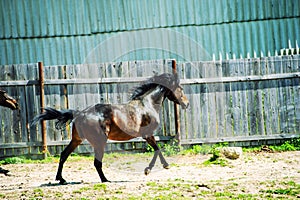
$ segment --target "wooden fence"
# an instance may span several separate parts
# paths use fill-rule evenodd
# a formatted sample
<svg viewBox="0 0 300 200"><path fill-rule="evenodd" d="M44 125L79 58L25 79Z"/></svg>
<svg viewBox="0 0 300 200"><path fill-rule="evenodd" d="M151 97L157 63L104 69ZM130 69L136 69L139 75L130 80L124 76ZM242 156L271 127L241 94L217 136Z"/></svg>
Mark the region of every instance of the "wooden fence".
<svg viewBox="0 0 300 200"><path fill-rule="evenodd" d="M190 144L226 141L237 142L246 142L297 137L300 132L300 55L248 59L228 60L222 61L181 63L177 65L177 70L180 76L183 87L190 101L190 108L184 111L180 109L180 126L179 137L181 144ZM159 73L172 72L172 60L160 60L156 61L139 61L82 65L54 66L44 66L44 84L45 106L60 109L81 109L96 103L123 103L127 101L130 95L130 89L146 78L152 76L154 71ZM21 108L18 112L4 108L0 108L0 120L1 124L0 133L0 158L4 157L28 154L33 155L42 153L43 147L41 125L30 127L30 122L36 114L40 113L40 88L38 64L18 65L0 66L0 87L8 91L10 95L18 99ZM48 149L51 154L58 154L70 140L70 127L58 132L54 127L54 121L46 122L46 132ZM172 103L165 101L161 115L162 123L156 133L159 139L165 139L169 136L175 136L174 107ZM110 142L106 150L110 151L145 148L145 144L139 139L125 143L118 143ZM93 151L88 143L84 142L78 149L78 153L89 153Z"/></svg>
<svg viewBox="0 0 300 200"><path fill-rule="evenodd" d="M281 56L261 58L230 60L215 62L205 62L183 63L181 66L183 83L188 94L190 94L191 109L185 112L181 112L181 137L182 143L187 144L218 142L226 141L233 142L245 142L247 146L253 141L280 139L296 137L300 137L300 55L294 55L292 56Z"/></svg>

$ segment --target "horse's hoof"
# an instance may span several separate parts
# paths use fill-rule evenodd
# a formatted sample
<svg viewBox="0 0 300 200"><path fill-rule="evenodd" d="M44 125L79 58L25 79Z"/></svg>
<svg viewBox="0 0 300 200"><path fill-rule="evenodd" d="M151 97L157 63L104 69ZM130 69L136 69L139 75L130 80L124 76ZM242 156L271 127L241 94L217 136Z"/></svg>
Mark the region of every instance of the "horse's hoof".
<svg viewBox="0 0 300 200"><path fill-rule="evenodd" d="M58 183L61 185L66 185L67 183L65 179L61 178L57 178L55 179L60 182Z"/></svg>
<svg viewBox="0 0 300 200"><path fill-rule="evenodd" d="M62 185L67 185L67 184L66 180L62 179L63 180L60 180L59 184Z"/></svg>
<svg viewBox="0 0 300 200"><path fill-rule="evenodd" d="M108 182L112 182L106 179L105 180L101 180L102 183Z"/></svg>
<svg viewBox="0 0 300 200"><path fill-rule="evenodd" d="M144 174L147 175L151 172L151 169L148 167L146 167L144 171Z"/></svg>
<svg viewBox="0 0 300 200"><path fill-rule="evenodd" d="M166 169L170 169L170 165L166 163L166 164L163 165L163 168Z"/></svg>

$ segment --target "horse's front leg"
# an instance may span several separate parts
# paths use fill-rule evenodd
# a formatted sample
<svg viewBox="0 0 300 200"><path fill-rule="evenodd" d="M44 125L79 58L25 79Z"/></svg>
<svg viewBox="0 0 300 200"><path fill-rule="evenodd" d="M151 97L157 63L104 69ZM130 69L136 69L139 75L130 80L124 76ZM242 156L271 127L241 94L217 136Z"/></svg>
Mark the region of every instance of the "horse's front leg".
<svg viewBox="0 0 300 200"><path fill-rule="evenodd" d="M145 168L145 172L144 170L145 175L148 175L151 171L155 164L157 157L158 155L160 159L160 160L163 165L163 166L165 169L169 169L169 165L166 161L161 152L157 144L156 143L154 136L152 136L144 138L147 142L154 150L155 152L153 157L150 163L149 162L149 166Z"/></svg>

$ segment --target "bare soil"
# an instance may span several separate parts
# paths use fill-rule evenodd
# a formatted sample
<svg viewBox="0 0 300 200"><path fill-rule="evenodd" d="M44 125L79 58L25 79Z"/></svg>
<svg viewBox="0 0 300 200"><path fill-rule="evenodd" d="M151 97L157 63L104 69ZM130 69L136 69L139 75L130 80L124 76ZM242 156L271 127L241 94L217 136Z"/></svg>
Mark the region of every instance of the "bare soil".
<svg viewBox="0 0 300 200"><path fill-rule="evenodd" d="M165 157L172 167L167 170L162 168L161 164L157 161L156 165L152 171L148 176L144 176L144 169L152 159L151 154L117 155L105 155L103 169L106 176L111 182L102 184L94 167L92 158L72 158L66 162L63 172L63 177L68 181L68 185L60 185L54 180L58 164L56 159L53 163L41 164L19 164L3 165L2 167L10 171L11 176L0 175L0 199L113 199L171 199L230 199L234 198L239 199L272 199L276 198L295 199L300 198L300 151L292 151L294 152L270 153L244 153L242 157L236 160L226 160L225 166L217 165L204 165L203 162L209 159L212 155L181 155Z"/></svg>

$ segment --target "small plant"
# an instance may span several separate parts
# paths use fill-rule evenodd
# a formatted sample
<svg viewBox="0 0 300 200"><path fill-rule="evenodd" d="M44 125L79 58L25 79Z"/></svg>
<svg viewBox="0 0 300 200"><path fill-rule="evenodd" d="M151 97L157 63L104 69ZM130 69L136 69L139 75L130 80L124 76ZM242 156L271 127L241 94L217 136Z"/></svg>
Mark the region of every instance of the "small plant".
<svg viewBox="0 0 300 200"><path fill-rule="evenodd" d="M171 142L169 143L164 144L163 148L162 148L164 152L167 156L175 155L179 153L181 149L181 148L182 147L178 146L178 142L175 140L171 140L173 141L169 141Z"/></svg>
<svg viewBox="0 0 300 200"><path fill-rule="evenodd" d="M192 155L201 154L205 155L210 153L211 152L211 148L213 148L209 145L194 145L190 148L186 149L180 153L183 155L190 154Z"/></svg>
<svg viewBox="0 0 300 200"><path fill-rule="evenodd" d="M34 191L34 197L42 198L44 195L44 193L42 189L38 188L36 189L34 189L33 193Z"/></svg>
<svg viewBox="0 0 300 200"><path fill-rule="evenodd" d="M1 160L1 164L18 164L25 163L25 159L20 157L11 157L9 158L5 158L2 162Z"/></svg>
<svg viewBox="0 0 300 200"><path fill-rule="evenodd" d="M98 190L105 191L107 190L107 185L106 184L98 183L100 184L95 184L93 188L94 190Z"/></svg>
<svg viewBox="0 0 300 200"><path fill-rule="evenodd" d="M298 140L293 141L295 140L291 140L289 141L285 141L282 145L278 146L270 146L270 150L271 149L274 151L295 151L300 149L299 145L298 147L299 144L295 142Z"/></svg>
<svg viewBox="0 0 300 200"><path fill-rule="evenodd" d="M285 188L272 189L264 190L259 191L261 192L271 194L279 194L283 195L298 196L296 195L300 194L300 184L298 184L293 181L290 181L286 182L282 182L283 185L287 187Z"/></svg>
<svg viewBox="0 0 300 200"><path fill-rule="evenodd" d="M212 157L210 157L210 159L204 162L204 165L208 165L212 164L219 165L223 167L228 165L228 161L226 159L222 158L220 158L220 147L223 147L228 146L228 143L221 143L213 145L211 149Z"/></svg>

